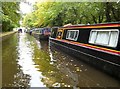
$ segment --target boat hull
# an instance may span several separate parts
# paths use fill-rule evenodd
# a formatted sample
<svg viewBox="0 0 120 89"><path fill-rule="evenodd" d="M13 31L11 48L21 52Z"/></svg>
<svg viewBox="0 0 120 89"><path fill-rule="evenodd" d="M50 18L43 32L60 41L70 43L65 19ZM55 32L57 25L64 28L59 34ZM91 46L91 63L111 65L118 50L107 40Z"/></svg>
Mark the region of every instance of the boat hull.
<svg viewBox="0 0 120 89"><path fill-rule="evenodd" d="M66 52L66 53L71 55L77 58L78 59L83 61L89 64L90 64L96 68L97 68L111 75L112 76L113 76L120 79L120 62L119 64L120 56L118 55L114 55L107 53L106 53L99 51L94 50L83 47L77 46L73 44L65 43L67 42L62 42L53 38L50 38L50 46L53 47L54 47L61 50L62 51Z"/></svg>

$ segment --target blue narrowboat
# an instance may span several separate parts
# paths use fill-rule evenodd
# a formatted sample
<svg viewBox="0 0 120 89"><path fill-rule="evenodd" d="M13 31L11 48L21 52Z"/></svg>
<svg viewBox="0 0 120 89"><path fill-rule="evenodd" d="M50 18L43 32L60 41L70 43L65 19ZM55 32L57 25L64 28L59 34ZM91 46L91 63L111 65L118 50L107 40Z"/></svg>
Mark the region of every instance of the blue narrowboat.
<svg viewBox="0 0 120 89"><path fill-rule="evenodd" d="M51 28L46 27L44 28L35 28L33 32L32 33L34 37L40 40L48 40L51 33Z"/></svg>

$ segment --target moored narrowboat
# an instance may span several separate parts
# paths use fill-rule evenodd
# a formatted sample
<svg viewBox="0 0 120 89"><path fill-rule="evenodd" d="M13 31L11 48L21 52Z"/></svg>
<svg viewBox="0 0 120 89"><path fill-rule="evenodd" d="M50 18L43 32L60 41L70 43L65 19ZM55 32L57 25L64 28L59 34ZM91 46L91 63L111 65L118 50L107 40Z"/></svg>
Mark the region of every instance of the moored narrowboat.
<svg viewBox="0 0 120 89"><path fill-rule="evenodd" d="M41 28L36 28L32 29L32 33L31 31L32 36L33 36L38 40L39 40L40 30L39 29Z"/></svg>
<svg viewBox="0 0 120 89"><path fill-rule="evenodd" d="M44 27L46 28L35 28L33 32L32 31L33 36L39 40L48 40L51 33L51 28L50 28Z"/></svg>
<svg viewBox="0 0 120 89"><path fill-rule="evenodd" d="M38 37L42 40L48 40L51 33L51 28L45 27L46 28L42 28L40 31L40 36Z"/></svg>
<svg viewBox="0 0 120 89"><path fill-rule="evenodd" d="M50 39L50 46L53 46L73 56L78 57L76 58L84 61L94 66L99 69L100 69L109 74L115 77L120 79L120 22L116 22L114 23L105 23L90 25L74 25L62 27L58 29L53 29L51 33L52 33Z"/></svg>

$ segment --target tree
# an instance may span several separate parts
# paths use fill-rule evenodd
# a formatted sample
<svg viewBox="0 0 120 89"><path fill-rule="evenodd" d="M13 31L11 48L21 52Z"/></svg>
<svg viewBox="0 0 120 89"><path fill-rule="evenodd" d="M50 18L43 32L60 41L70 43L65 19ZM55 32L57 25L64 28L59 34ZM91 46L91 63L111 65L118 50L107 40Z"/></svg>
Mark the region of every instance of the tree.
<svg viewBox="0 0 120 89"><path fill-rule="evenodd" d="M56 26L63 26L63 25L71 23L72 24L89 24L87 23L94 24L99 23L120 21L119 12L120 14L120 4L119 4L112 2L107 3L99 2L43 2L41 3L36 3L34 6L34 11L29 15L31 16L27 15L26 16L24 19L24 24L28 23L28 26L36 27L40 27L51 26L49 27ZM29 17L30 20L26 19ZM31 22L32 24L32 25L30 24Z"/></svg>
<svg viewBox="0 0 120 89"><path fill-rule="evenodd" d="M19 22L21 15L20 17L19 8L19 2L2 2L2 31L10 31L15 27L19 26Z"/></svg>
<svg viewBox="0 0 120 89"><path fill-rule="evenodd" d="M106 18L106 22L116 21L120 21L120 14L119 16L120 12L120 4L119 3L111 2L106 2L105 4Z"/></svg>

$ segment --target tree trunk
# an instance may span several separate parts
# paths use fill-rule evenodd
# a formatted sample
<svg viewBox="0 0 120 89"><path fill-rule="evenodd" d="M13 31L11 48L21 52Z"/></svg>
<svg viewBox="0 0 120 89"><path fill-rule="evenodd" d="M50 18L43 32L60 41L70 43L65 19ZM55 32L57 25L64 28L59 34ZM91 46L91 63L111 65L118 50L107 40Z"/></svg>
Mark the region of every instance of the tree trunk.
<svg viewBox="0 0 120 89"><path fill-rule="evenodd" d="M110 12L111 8L110 3L109 2L105 2L107 3L105 4L106 6L106 10L105 8L106 12L105 10L106 16L106 20L107 22L111 22Z"/></svg>
<svg viewBox="0 0 120 89"><path fill-rule="evenodd" d="M91 14L91 15L93 19L94 23L97 23L96 18L95 16Z"/></svg>
<svg viewBox="0 0 120 89"><path fill-rule="evenodd" d="M99 23L102 23L104 16L104 14L100 15L101 13L99 15Z"/></svg>
<svg viewBox="0 0 120 89"><path fill-rule="evenodd" d="M115 20L115 21L119 21L120 19L119 13L116 12L114 8L114 7L111 8L113 16Z"/></svg>

